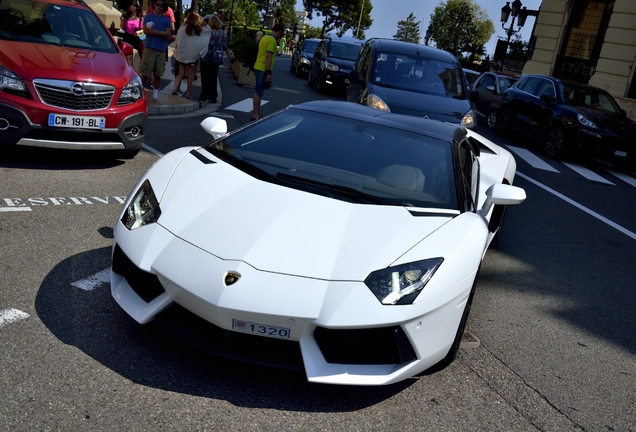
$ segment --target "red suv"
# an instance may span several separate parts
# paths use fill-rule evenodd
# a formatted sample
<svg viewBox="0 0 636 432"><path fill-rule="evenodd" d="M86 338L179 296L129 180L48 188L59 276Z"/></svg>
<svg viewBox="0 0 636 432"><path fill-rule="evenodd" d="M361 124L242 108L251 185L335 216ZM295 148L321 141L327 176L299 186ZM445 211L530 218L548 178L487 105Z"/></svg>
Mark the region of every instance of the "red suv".
<svg viewBox="0 0 636 432"><path fill-rule="evenodd" d="M138 153L142 145L147 124L148 108L141 80L124 56L132 54L132 46L120 41L116 42L99 18L84 2L71 0L0 0L0 145L30 146L76 150L93 150L106 151L123 158L132 158Z"/></svg>

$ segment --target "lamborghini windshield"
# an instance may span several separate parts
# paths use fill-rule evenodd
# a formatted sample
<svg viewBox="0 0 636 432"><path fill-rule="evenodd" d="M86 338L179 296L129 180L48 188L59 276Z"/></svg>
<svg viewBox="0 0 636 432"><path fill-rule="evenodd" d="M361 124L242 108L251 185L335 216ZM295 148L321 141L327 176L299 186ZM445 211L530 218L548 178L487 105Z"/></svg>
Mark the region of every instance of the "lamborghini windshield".
<svg viewBox="0 0 636 432"><path fill-rule="evenodd" d="M211 144L207 149L236 167L260 179L311 192L354 202L446 209L458 209L453 169L451 144L447 141L380 124L298 109L288 109Z"/></svg>

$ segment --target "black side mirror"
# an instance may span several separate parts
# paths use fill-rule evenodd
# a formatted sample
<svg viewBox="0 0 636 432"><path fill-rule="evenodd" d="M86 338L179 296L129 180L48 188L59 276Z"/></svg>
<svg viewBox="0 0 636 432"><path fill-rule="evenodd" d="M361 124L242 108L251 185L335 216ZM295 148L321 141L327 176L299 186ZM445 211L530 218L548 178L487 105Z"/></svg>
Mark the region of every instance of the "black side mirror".
<svg viewBox="0 0 636 432"><path fill-rule="evenodd" d="M479 100L479 94L477 91L473 90L474 91L470 91L469 96L469 101L472 103L477 103Z"/></svg>
<svg viewBox="0 0 636 432"><path fill-rule="evenodd" d="M363 84L362 80L361 80L359 75L359 71L355 69L354 69L350 71L349 76L349 81L352 83L359 85Z"/></svg>
<svg viewBox="0 0 636 432"><path fill-rule="evenodd" d="M543 93L540 97L540 99L544 101L550 105L554 105L555 103L554 97L550 95L544 94Z"/></svg>

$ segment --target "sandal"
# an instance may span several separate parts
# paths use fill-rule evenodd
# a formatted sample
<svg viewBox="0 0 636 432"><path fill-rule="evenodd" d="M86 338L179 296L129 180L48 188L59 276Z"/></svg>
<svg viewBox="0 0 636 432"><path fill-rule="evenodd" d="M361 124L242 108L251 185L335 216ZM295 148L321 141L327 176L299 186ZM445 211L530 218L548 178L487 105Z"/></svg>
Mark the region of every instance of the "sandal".
<svg viewBox="0 0 636 432"><path fill-rule="evenodd" d="M179 92L178 91L174 91L173 89L172 94L173 95L178 96L179 94Z"/></svg>

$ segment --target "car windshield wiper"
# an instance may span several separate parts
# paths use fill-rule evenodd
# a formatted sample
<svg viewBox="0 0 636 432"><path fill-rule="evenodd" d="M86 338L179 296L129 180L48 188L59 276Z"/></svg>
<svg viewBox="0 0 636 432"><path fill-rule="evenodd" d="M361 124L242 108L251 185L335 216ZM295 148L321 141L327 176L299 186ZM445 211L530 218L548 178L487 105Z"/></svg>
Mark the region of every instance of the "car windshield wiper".
<svg viewBox="0 0 636 432"><path fill-rule="evenodd" d="M203 146L204 149L220 159L228 163L238 169L258 179L272 183L281 184L281 183L276 176L243 159L239 154L229 154L228 152L214 148L214 145Z"/></svg>
<svg viewBox="0 0 636 432"><path fill-rule="evenodd" d="M285 173L278 173L277 177L282 180L306 186L312 189L319 189L327 192L334 193L340 196L344 196L357 202L362 203L401 205L409 206L412 204L391 198L384 198L363 192L355 188L351 187L328 183L310 179Z"/></svg>

